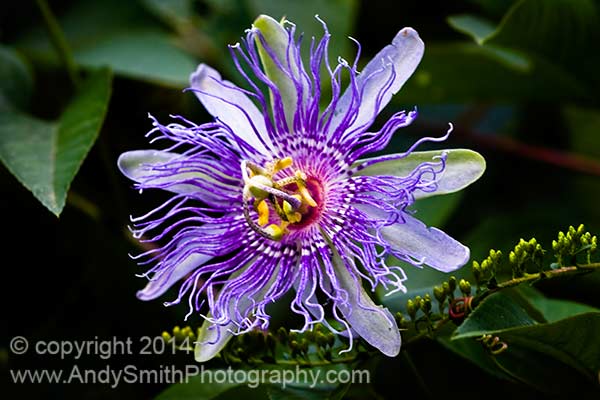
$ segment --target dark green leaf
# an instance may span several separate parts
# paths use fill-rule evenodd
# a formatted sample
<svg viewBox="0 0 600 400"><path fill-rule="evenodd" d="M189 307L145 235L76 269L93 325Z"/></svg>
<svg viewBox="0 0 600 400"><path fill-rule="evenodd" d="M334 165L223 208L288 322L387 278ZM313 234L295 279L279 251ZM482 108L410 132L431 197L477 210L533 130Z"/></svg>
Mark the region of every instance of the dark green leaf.
<svg viewBox="0 0 600 400"><path fill-rule="evenodd" d="M548 298L539 291L532 287L523 285L519 289L519 293L523 295L531 305L537 309L543 316L547 322L554 322L583 313L600 312L600 310L591 306L574 302L572 301Z"/></svg>
<svg viewBox="0 0 600 400"><path fill-rule="evenodd" d="M523 0L515 3L506 13L500 23L496 26L492 23L475 16L458 16L449 18L450 25L456 29L471 36L476 42L484 47L492 45L510 52L516 51L521 52L521 56L532 57L536 64L550 65L572 80L576 77L581 83L588 82L598 85L600 81L596 72L600 66L600 56L595 52L591 53L587 50L596 43L600 37L598 7L592 0ZM585 58L587 62L580 62L580 58Z"/></svg>
<svg viewBox="0 0 600 400"><path fill-rule="evenodd" d="M482 344L470 338L459 340L452 340L446 336L440 336L437 339L442 345L453 352L470 361L488 373L499 378L505 379L508 377L493 361L482 345Z"/></svg>
<svg viewBox="0 0 600 400"><path fill-rule="evenodd" d="M534 325L536 324L535 320L528 314L525 308L514 301L512 297L503 292L498 292L483 300L467 318L457 329L453 335L453 339L459 339L471 337L479 337L483 335L499 332L507 329L516 327Z"/></svg>
<svg viewBox="0 0 600 400"><path fill-rule="evenodd" d="M402 89L401 96L396 96L393 101L399 101L403 105L431 103L503 100L558 100L581 100L589 97L588 89L577 78L560 67L537 56L510 49L505 46L480 46L474 43L450 43L442 44L434 43L428 45L423 59L415 74ZM464 81L464 76L469 76L468 84Z"/></svg>
<svg viewBox="0 0 600 400"><path fill-rule="evenodd" d="M339 393L347 389L347 385L332 381L332 376L336 376L345 381L353 373L345 363L307 368L295 366L269 365L261 365L260 369L243 369L211 370L193 377L186 383L173 385L158 396L156 400L185 400L189 399L200 400L207 400L217 398L232 398L231 394L246 388L266 390L270 399L308 399L339 398ZM356 376L357 382L366 377ZM347 375L336 375L345 370ZM230 381L227 383L217 383L226 380ZM336 374L332 375L333 370Z"/></svg>
<svg viewBox="0 0 600 400"><path fill-rule="evenodd" d="M590 383L594 381L595 375L600 367L600 345L594 336L600 329L600 313L596 312L580 314L551 323L536 323L512 295L500 292L486 298L456 330L452 337L452 342L460 342L485 335L496 336L508 346L505 351L495 356L495 364L503 371L517 380L523 381L543 391L553 391L586 384L586 391ZM488 371L490 364L471 348L464 349L464 343L456 344L452 349ZM561 378L544 387L543 381L548 379L549 371ZM548 319L557 318L562 311L555 313L551 311L548 315ZM576 313L581 310L570 309Z"/></svg>
<svg viewBox="0 0 600 400"><path fill-rule="evenodd" d="M581 314L552 323L510 329L500 335L509 345L514 343L531 350L551 356L562 362L572 366L581 372L586 372L590 379L596 379L596 375L600 368L600 343L597 339L597 335L600 330L600 312Z"/></svg>
<svg viewBox="0 0 600 400"><path fill-rule="evenodd" d="M469 0L469 2L475 4L480 7L482 11L495 16L500 16L504 15L507 10L518 0Z"/></svg>
<svg viewBox="0 0 600 400"><path fill-rule="evenodd" d="M178 47L174 36L158 28L155 20L136 2L126 2L115 0L104 2L84 1L75 3L59 20L74 54L76 62L87 67L96 67L109 66L116 74L178 88L188 87L188 78L198 65L194 58ZM39 30L23 38L18 44L36 57L56 61L56 54L43 30Z"/></svg>
<svg viewBox="0 0 600 400"><path fill-rule="evenodd" d="M158 400L210 400L215 398L231 389L244 385L244 382L223 382L221 383L208 381L207 378L203 378L201 371L200 374L192 377L185 383L174 384L158 395L155 399ZM227 371L223 369L222 372L226 378ZM209 371L214 374L216 370Z"/></svg>
<svg viewBox="0 0 600 400"><path fill-rule="evenodd" d="M182 88L187 87L189 76L195 69L197 65L193 58L174 45L173 40L163 33L159 32L145 31L147 32L128 32L122 35L113 35L98 41L92 46L80 49L75 52L75 58L77 62L85 66L95 67L100 66L109 66L117 73L130 77Z"/></svg>
<svg viewBox="0 0 600 400"><path fill-rule="evenodd" d="M106 114L111 88L111 74L107 69L92 73L82 86L79 92L58 120L54 122L43 121L24 114L6 112L0 113L0 158L4 164L34 196L52 212L58 216L64 207L69 186L98 135Z"/></svg>
<svg viewBox="0 0 600 400"><path fill-rule="evenodd" d="M472 15L456 15L448 17L448 23L455 29L469 35L479 44L483 44L494 32L497 26L492 22L480 17Z"/></svg>
<svg viewBox="0 0 600 400"><path fill-rule="evenodd" d="M339 56L348 57L354 45L347 37L353 30L354 24L358 9L358 2L354 0L307 0L300 2L284 2L276 0L246 0L251 11L251 15L267 14L279 21L283 17L297 25L300 32L304 32L305 42L310 43L310 37L320 38L323 34L322 24L315 19L316 14L326 22L333 39L330 44L329 55L335 59Z"/></svg>
<svg viewBox="0 0 600 400"><path fill-rule="evenodd" d="M193 12L192 0L141 0L141 3L151 12L168 23L176 27L192 18Z"/></svg>
<svg viewBox="0 0 600 400"><path fill-rule="evenodd" d="M30 68L15 50L5 46L0 46L0 111L11 109L14 107L23 108L28 105L31 95L33 84Z"/></svg>
<svg viewBox="0 0 600 400"><path fill-rule="evenodd" d="M410 208L416 210L415 216L427 225L442 228L447 221L452 215L459 205L463 195L463 192L457 192L441 196L433 196L417 200Z"/></svg>

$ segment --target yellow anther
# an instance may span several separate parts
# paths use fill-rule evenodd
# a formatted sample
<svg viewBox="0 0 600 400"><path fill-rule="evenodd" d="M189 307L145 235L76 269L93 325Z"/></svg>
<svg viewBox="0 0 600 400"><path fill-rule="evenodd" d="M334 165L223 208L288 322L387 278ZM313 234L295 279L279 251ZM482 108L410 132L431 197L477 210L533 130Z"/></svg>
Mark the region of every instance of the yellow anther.
<svg viewBox="0 0 600 400"><path fill-rule="evenodd" d="M265 228L264 227L264 232L268 234L272 239L277 241L281 240L285 233L285 228L282 229L281 227L275 224L272 224Z"/></svg>
<svg viewBox="0 0 600 400"><path fill-rule="evenodd" d="M299 185L299 191L303 198L305 202L309 205L313 207L316 207L317 205L316 201L313 199L308 190L304 185Z"/></svg>
<svg viewBox="0 0 600 400"><path fill-rule="evenodd" d="M298 186L298 190L303 200L303 202L313 207L316 207L317 205L316 201L313 199L310 193L303 182L299 181L297 184Z"/></svg>
<svg viewBox="0 0 600 400"><path fill-rule="evenodd" d="M264 226L268 223L269 219L269 210L268 203L264 200L259 201L255 202L255 210L257 211L258 215L258 223L260 226Z"/></svg>
<svg viewBox="0 0 600 400"><path fill-rule="evenodd" d="M296 179L297 177L296 183L298 187L298 190L304 202L313 207L316 207L317 205L316 201L312 197L305 184L307 177L302 171L296 171L295 173Z"/></svg>
<svg viewBox="0 0 600 400"><path fill-rule="evenodd" d="M277 172L289 167L293 164L293 159L290 157L284 157L286 158L276 160L273 165L273 173L277 173Z"/></svg>

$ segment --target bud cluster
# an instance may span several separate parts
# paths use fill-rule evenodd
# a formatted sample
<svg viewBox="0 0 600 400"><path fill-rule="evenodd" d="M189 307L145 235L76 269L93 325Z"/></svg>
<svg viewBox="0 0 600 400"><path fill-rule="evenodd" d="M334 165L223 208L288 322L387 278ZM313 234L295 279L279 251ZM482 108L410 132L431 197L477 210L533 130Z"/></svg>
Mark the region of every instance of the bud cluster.
<svg viewBox="0 0 600 400"><path fill-rule="evenodd" d="M519 242L515 247L514 250L509 253L509 260L512 270L512 274L513 278L525 276L526 272L526 264L530 262L537 266L540 271L542 268L542 264L543 256L545 252L535 238L531 238L528 242L521 238Z"/></svg>
<svg viewBox="0 0 600 400"><path fill-rule="evenodd" d="M584 251L587 257L586 262L591 263L591 254L597 250L598 240L596 235L592 236L590 232L586 232L583 224L580 224L576 230L573 226L570 226L566 234L563 231L559 232L557 240L553 240L552 247L558 262L558 266L563 267L568 265L577 264L576 255Z"/></svg>
<svg viewBox="0 0 600 400"><path fill-rule="evenodd" d="M476 261L473 261L472 266L472 273L477 287L477 291L479 292L482 284L486 284L489 286L494 286L496 279L496 274L503 257L502 251L492 249L489 253L489 256L480 263Z"/></svg>

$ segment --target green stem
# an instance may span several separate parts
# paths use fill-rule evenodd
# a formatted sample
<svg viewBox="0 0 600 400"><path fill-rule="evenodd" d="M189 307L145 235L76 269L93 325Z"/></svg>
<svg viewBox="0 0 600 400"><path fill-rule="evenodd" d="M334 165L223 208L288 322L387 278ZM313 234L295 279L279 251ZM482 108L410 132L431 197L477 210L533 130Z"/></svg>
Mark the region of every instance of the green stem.
<svg viewBox="0 0 600 400"><path fill-rule="evenodd" d="M38 6L42 15L52 43L67 71L70 79L75 87L79 86L81 80L78 73L78 69L73 57L72 53L64 34L56 18L52 12L46 0L36 0Z"/></svg>
<svg viewBox="0 0 600 400"><path fill-rule="evenodd" d="M499 290L517 286L523 283L535 281L542 279L548 279L563 276L568 276L600 269L600 263L589 263L580 265L564 267L553 270L544 271L537 273L531 274L521 277L512 279L498 284L495 288L484 291L477 295L473 300L473 304L476 305L480 303L483 299Z"/></svg>
<svg viewBox="0 0 600 400"><path fill-rule="evenodd" d="M600 263L591 263L577 266L572 266L559 268L559 269L544 271L537 273L532 274L528 274L522 277L512 279L498 284L497 288L504 288L516 286L522 283L533 281L540 279L544 279L551 278L564 275L597 269L600 269Z"/></svg>

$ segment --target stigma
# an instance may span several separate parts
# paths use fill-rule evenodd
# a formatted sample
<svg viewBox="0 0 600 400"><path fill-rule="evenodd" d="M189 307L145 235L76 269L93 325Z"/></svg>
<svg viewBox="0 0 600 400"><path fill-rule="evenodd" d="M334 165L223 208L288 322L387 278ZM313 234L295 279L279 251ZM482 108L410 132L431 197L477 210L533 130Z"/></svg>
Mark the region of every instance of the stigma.
<svg viewBox="0 0 600 400"><path fill-rule="evenodd" d="M243 195L244 215L247 222L254 231L264 237L275 241L279 241L292 230L300 229L313 221L318 213L322 189L320 183L314 178L310 178L300 170L293 171L293 160L290 156L268 162L263 166L247 161L241 163L242 174L244 182ZM252 208L258 216L255 221L252 217L251 212Z"/></svg>

